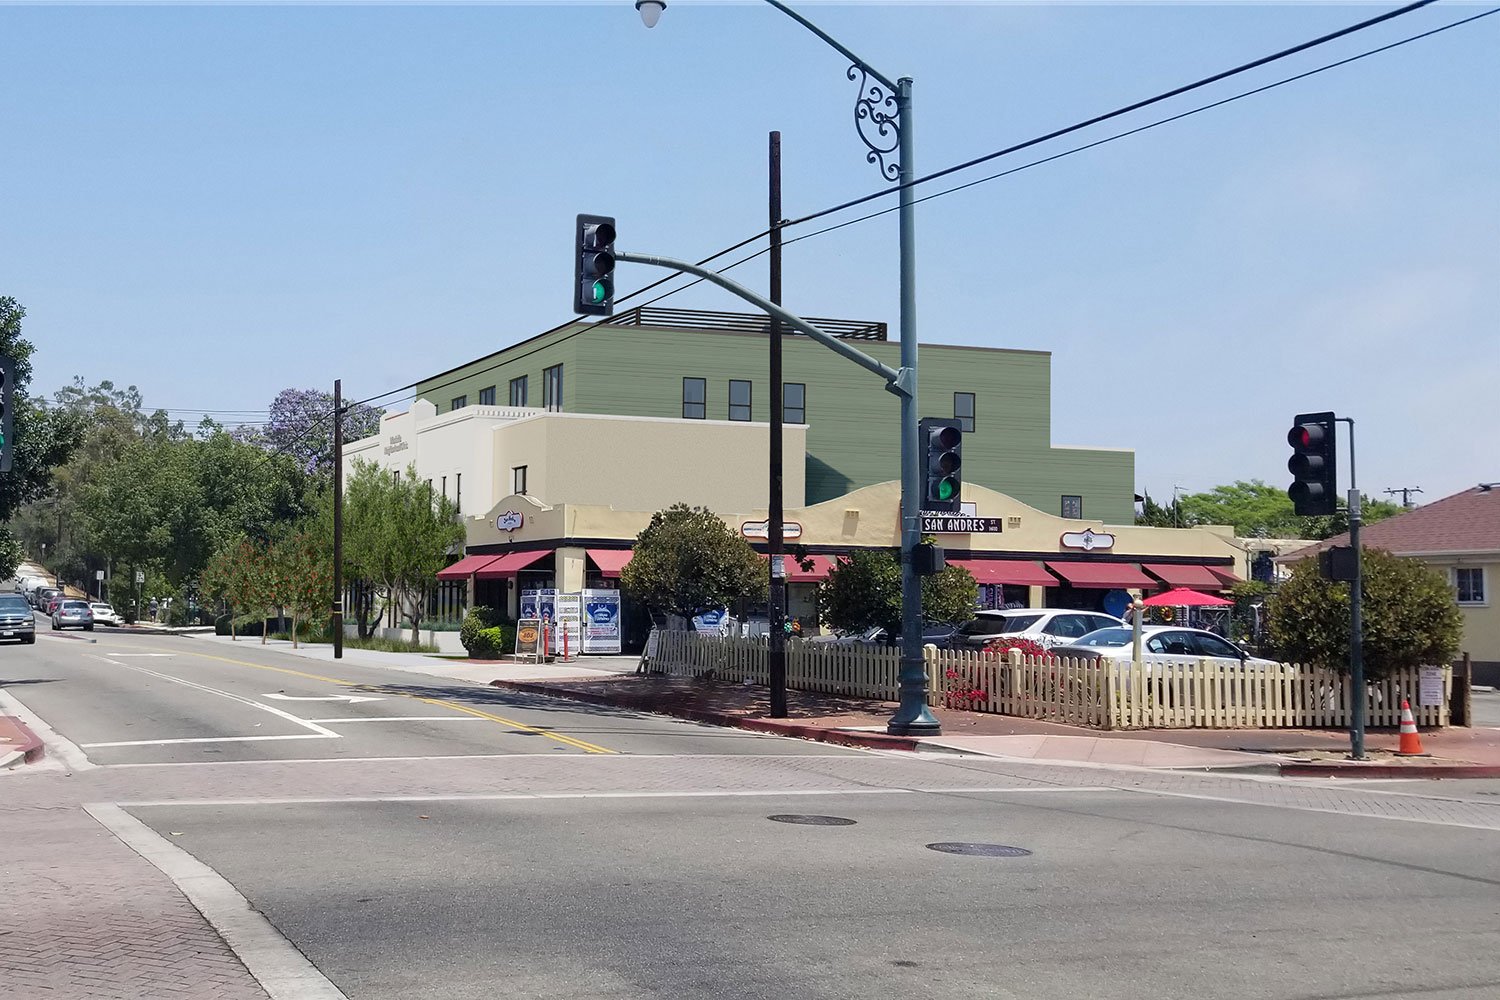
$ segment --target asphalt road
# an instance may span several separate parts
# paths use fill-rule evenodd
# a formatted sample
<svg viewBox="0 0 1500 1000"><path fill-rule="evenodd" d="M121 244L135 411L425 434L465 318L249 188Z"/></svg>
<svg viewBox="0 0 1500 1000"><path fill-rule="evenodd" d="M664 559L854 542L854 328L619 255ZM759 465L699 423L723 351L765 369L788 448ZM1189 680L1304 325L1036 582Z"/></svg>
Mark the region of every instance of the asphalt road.
<svg viewBox="0 0 1500 1000"><path fill-rule="evenodd" d="M187 636L146 636L102 631L53 633L42 624L36 645L0 645L0 684L99 765L515 754L695 754L774 753L839 754L851 751L683 722L649 715L507 692L485 686L386 669L310 661L247 641L228 647Z"/></svg>
<svg viewBox="0 0 1500 1000"><path fill-rule="evenodd" d="M1056 793L992 792L890 796L633 798L135 807L132 813L225 876L352 999L566 997L572 1000L743 998L841 1000L891 995L968 1000L1130 997L1142 1000L1318 1000L1409 997L1479 1000L1500 996L1500 855L1491 832L1095 789ZM937 842L980 842L1030 850L1021 857L960 856L927 849ZM849 826L789 826L766 817L789 812L854 819Z"/></svg>

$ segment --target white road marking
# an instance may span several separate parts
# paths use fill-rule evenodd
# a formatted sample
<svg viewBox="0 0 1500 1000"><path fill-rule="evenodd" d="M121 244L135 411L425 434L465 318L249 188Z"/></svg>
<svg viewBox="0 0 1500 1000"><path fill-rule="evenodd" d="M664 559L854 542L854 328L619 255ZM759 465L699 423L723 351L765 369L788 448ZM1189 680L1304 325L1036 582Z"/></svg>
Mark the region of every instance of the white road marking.
<svg viewBox="0 0 1500 1000"><path fill-rule="evenodd" d="M177 654L168 653L142 652L117 652L110 654L114 656L127 657L173 657Z"/></svg>
<svg viewBox="0 0 1500 1000"><path fill-rule="evenodd" d="M166 874L215 929L273 1000L348 1000L347 996L330 981L222 876L161 836L114 804L90 804L83 807L93 818L144 859Z"/></svg>
<svg viewBox="0 0 1500 1000"><path fill-rule="evenodd" d="M43 742L46 749L45 757L53 757L68 769L75 771L87 770L99 766L89 760L78 746L59 734L48 724L12 695L0 688L0 713L18 717Z"/></svg>
<svg viewBox="0 0 1500 1000"><path fill-rule="evenodd" d="M185 738L105 742L82 744L83 748L106 748L140 746L152 746L186 744L250 742L341 738L335 732L325 735L313 733L304 734Z"/></svg>
<svg viewBox="0 0 1500 1000"><path fill-rule="evenodd" d="M383 700L381 697L373 696L340 695L318 696L293 696L280 693L268 693L262 696L275 700L303 702L345 702L350 704Z"/></svg>
<svg viewBox="0 0 1500 1000"><path fill-rule="evenodd" d="M333 732L315 723L308 722L280 709L231 693L138 666L120 663L107 657L89 653L85 655L122 668L134 671L166 681L218 696L270 713L327 738L341 738L339 734Z"/></svg>
<svg viewBox="0 0 1500 1000"><path fill-rule="evenodd" d="M1493 831L1498 828L1494 825L1466 823L1446 819L1412 816L1399 816L1382 813L1377 814L1354 812L1330 808L1284 802L1267 802L1227 796L1188 792L1180 792L1132 787L1117 790L1142 794L1203 800L1242 805L1323 813L1358 819L1379 819ZM1480 804L1463 799L1466 804Z"/></svg>
<svg viewBox="0 0 1500 1000"><path fill-rule="evenodd" d="M978 793L1060 794L1121 792L1123 789L1095 786L1061 787L1041 787L877 788L868 787L821 789L600 792L532 793L493 793L445 795L362 796L340 797L146 800L119 803L126 807L297 805L433 802L683 798L761 798L821 796L896 795Z"/></svg>
<svg viewBox="0 0 1500 1000"><path fill-rule="evenodd" d="M375 723L392 722L427 722L431 721L452 722L474 722L489 721L480 717L474 716L413 716L409 717L374 717L352 718L331 718L304 720L308 722L322 724Z"/></svg>

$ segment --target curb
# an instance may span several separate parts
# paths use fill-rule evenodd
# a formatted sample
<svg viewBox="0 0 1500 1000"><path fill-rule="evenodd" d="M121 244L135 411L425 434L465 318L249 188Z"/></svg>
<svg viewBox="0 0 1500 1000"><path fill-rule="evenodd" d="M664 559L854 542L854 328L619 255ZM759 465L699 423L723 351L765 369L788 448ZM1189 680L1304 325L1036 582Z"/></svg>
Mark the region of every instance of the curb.
<svg viewBox="0 0 1500 1000"><path fill-rule="evenodd" d="M1285 777L1340 778L1369 779L1473 779L1500 778L1500 765L1469 764L1431 765L1427 766L1341 763L1296 763L1281 765L1280 774Z"/></svg>
<svg viewBox="0 0 1500 1000"><path fill-rule="evenodd" d="M6 728L13 729L23 738L19 746L9 745L5 752L8 759L0 759L0 769L18 763L11 754L19 755L20 763L34 763L45 756L45 746L42 740L35 735L27 725L15 716L0 716L0 722L4 723Z"/></svg>
<svg viewBox="0 0 1500 1000"><path fill-rule="evenodd" d="M667 710L634 706L621 703L604 695L555 688L545 684L522 681L494 680L488 684L497 688L609 707L673 717L695 722L768 734L792 737L838 745L875 749L915 751L923 746L920 738L847 730L832 729L717 712L687 709Z"/></svg>

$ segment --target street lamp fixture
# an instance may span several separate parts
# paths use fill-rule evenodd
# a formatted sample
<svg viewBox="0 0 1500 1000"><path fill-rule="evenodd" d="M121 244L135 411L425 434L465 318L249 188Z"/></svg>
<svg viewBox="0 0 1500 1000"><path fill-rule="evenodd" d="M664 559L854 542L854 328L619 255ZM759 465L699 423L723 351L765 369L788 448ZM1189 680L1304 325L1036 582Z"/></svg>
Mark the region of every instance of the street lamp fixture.
<svg viewBox="0 0 1500 1000"><path fill-rule="evenodd" d="M635 7L640 13L643 23L648 29L656 26L666 6L665 0L636 0Z"/></svg>

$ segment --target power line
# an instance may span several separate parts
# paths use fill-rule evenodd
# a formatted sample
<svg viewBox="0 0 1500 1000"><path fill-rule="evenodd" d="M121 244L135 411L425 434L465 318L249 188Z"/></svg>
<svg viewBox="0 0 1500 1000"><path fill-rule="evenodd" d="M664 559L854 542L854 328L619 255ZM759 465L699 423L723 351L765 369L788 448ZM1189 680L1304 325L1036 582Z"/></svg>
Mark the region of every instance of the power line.
<svg viewBox="0 0 1500 1000"><path fill-rule="evenodd" d="M790 221L786 225L797 225L926 183L999 157L1011 154L1155 104L1316 47L1428 6L1437 0L1417 0L1410 4L1313 39L1131 104L1005 148L988 153L899 185L868 194Z"/></svg>
<svg viewBox="0 0 1500 1000"><path fill-rule="evenodd" d="M924 176L908 183L913 187L1038 144L1233 76L1430 5L1434 0L1420 1L1153 97L1088 120ZM916 203L928 201L1176 121L1426 38L1500 12L1498 7L1422 33L1171 116L919 198ZM521 354L512 355L494 364L427 387L429 392L468 381L602 325L595 322ZM783 229L816 219L900 190L897 186L782 223ZM898 205L785 240L785 246L896 211ZM769 229L733 244L698 262L700 266L769 235ZM675 271L616 300L621 304L683 275ZM427 380L414 382L359 401L365 403L417 389ZM646 307L705 281L699 277L642 303ZM721 274L768 253L769 246L720 268ZM558 332L578 322L575 317L528 339L536 340Z"/></svg>
<svg viewBox="0 0 1500 1000"><path fill-rule="evenodd" d="M1038 166L1210 110L1361 60L1452 29L1500 12L1498 7L1427 31L1216 101L1023 164L915 199L913 204L919 204ZM785 246L897 211L900 206L893 206L785 240Z"/></svg>

